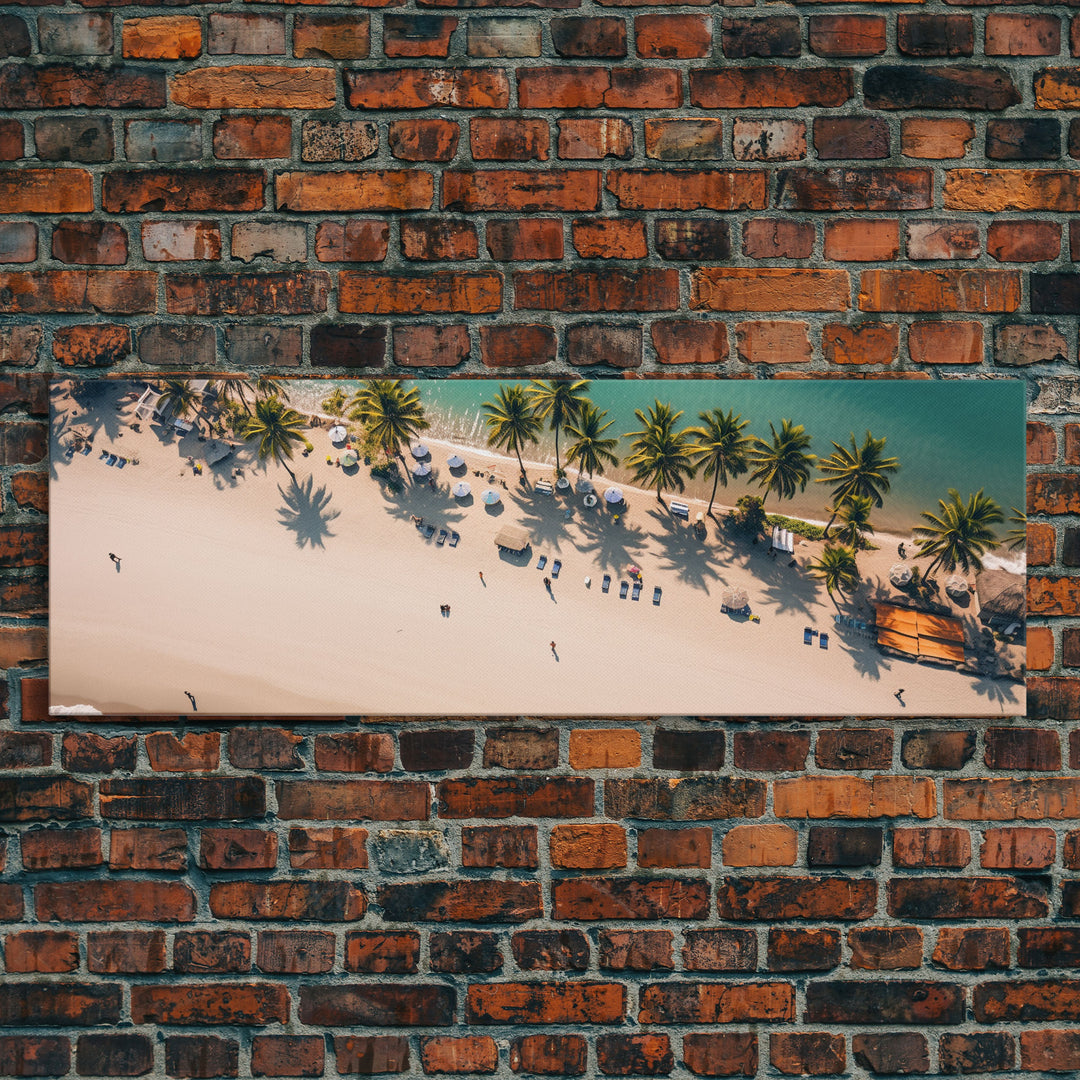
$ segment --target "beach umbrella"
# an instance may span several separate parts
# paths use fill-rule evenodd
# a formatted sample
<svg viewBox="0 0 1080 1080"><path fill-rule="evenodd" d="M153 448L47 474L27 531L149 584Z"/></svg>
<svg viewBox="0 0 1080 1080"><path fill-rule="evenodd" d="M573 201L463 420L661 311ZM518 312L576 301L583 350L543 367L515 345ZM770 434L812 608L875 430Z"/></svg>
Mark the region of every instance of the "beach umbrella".
<svg viewBox="0 0 1080 1080"><path fill-rule="evenodd" d="M912 569L905 563L897 563L891 567L889 577L893 585L900 587L904 586L910 583L912 578Z"/></svg>
<svg viewBox="0 0 1080 1080"><path fill-rule="evenodd" d="M413 471L413 475L417 477L424 477L430 474L432 470L430 463L423 462L414 467Z"/></svg>
<svg viewBox="0 0 1080 1080"><path fill-rule="evenodd" d="M623 501L623 493L618 487L611 487L606 490L604 494L605 501L611 504L616 504Z"/></svg>
<svg viewBox="0 0 1080 1080"><path fill-rule="evenodd" d="M461 481L456 484L452 490L455 497L460 498L464 498L470 494L471 488L469 484L465 481Z"/></svg>
<svg viewBox="0 0 1080 1080"><path fill-rule="evenodd" d="M947 594L954 598L965 596L969 593L967 580L959 575L955 574L946 579L945 588Z"/></svg>
<svg viewBox="0 0 1080 1080"><path fill-rule="evenodd" d="M347 450L341 457L341 463L343 467L348 467L355 466L358 462L358 457L355 451L351 450Z"/></svg>
<svg viewBox="0 0 1080 1080"><path fill-rule="evenodd" d="M559 490L563 490L567 489L570 485L569 480L564 477L559 477L556 482L556 486Z"/></svg>
<svg viewBox="0 0 1080 1080"><path fill-rule="evenodd" d="M496 491L489 488L484 491L481 497L483 503L490 506L499 502L501 498L500 494Z"/></svg>
<svg viewBox="0 0 1080 1080"><path fill-rule="evenodd" d="M429 451L425 444L419 444L411 449L411 454L417 459L421 459L429 456Z"/></svg>
<svg viewBox="0 0 1080 1080"><path fill-rule="evenodd" d="M458 455L454 453L447 461L448 467L453 469L463 466L466 462Z"/></svg>
<svg viewBox="0 0 1080 1080"><path fill-rule="evenodd" d="M740 587L734 586L730 586L723 591L721 598L722 605L735 610L740 610L748 605L748 594L746 590Z"/></svg>
<svg viewBox="0 0 1080 1080"><path fill-rule="evenodd" d="M598 501L598 500L595 494L590 493L585 496L583 501L585 506L589 508L595 507Z"/></svg>
<svg viewBox="0 0 1080 1080"><path fill-rule="evenodd" d="M347 429L344 425L338 424L331 427L328 431L328 435L331 442L337 444L345 441L347 437Z"/></svg>

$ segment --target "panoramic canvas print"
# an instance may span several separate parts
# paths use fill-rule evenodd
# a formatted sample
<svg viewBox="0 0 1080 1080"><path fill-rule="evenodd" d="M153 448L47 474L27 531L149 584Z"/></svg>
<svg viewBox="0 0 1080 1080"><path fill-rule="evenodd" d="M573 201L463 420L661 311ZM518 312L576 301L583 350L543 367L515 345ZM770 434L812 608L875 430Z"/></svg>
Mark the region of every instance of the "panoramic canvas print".
<svg viewBox="0 0 1080 1080"><path fill-rule="evenodd" d="M50 580L50 708L53 713L483 715L1022 715L1025 710L1025 400L1022 382L1007 380L300 380L56 378L51 387Z"/></svg>

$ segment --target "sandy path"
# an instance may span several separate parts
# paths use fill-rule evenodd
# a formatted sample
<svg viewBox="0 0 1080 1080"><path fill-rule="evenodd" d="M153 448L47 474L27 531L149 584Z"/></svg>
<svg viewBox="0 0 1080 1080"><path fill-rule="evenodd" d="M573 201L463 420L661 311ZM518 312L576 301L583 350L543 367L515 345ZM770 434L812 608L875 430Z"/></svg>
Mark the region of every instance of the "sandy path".
<svg viewBox="0 0 1080 1080"><path fill-rule="evenodd" d="M366 473L326 465L326 431L311 431L316 453L296 459L297 489L283 469L257 465L246 448L196 477L184 461L205 446L192 436L165 440L147 426L111 439L100 433L91 454L67 459L54 444L50 516L50 691L53 704L89 703L105 711L186 712L189 689L204 713L262 713L896 715L895 689L905 687L906 710L913 715L1022 715L1024 686L883 657L866 637L833 628L834 603L806 570L768 557L766 544L728 543L713 524L706 542L668 515L652 494L625 489L629 506L618 525L603 506L587 511L579 496L546 496L516 487L517 463L499 463L509 485L499 512L450 495L449 447L430 440L437 490L413 485L399 497L389 493ZM534 540L528 559L501 557L491 538L508 521L523 524ZM882 536L882 551L860 555L866 602L895 560L895 544ZM728 584L745 586L760 623L749 623L720 613L720 592ZM454 549L424 539L409 521L414 513L457 530L462 540ZM642 600L618 599L618 582L631 561L643 569ZM563 571L548 594L535 562L540 553L563 559ZM97 457L103 447L139 454L140 463L118 470ZM485 456L462 449L475 497L488 483L472 473ZM805 625L830 632L830 649L802 645ZM796 549L802 565L821 548L816 543ZM603 573L614 576L610 594L600 592ZM650 602L656 584L664 589L659 607ZM119 573L107 555L122 555Z"/></svg>

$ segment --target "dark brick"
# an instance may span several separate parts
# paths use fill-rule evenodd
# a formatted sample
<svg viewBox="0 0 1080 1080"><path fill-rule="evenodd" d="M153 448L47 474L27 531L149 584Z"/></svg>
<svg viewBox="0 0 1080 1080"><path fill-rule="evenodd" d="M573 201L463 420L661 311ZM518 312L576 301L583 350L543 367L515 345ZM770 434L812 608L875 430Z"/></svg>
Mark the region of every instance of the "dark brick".
<svg viewBox="0 0 1080 1080"><path fill-rule="evenodd" d="M880 866L883 844L883 830L879 828L858 826L846 827L812 826L809 831L807 854L807 863L810 867L843 866Z"/></svg>
<svg viewBox="0 0 1080 1080"><path fill-rule="evenodd" d="M354 324L337 324L323 323L311 328L310 352L312 366L341 367L380 367L385 363L386 326L362 326Z"/></svg>
<svg viewBox="0 0 1080 1080"><path fill-rule="evenodd" d="M724 765L725 737L722 730L687 731L669 728L659 728L653 734L653 767L659 769L686 771L716 771Z"/></svg>
<svg viewBox="0 0 1080 1080"><path fill-rule="evenodd" d="M867 107L894 110L927 109L962 109L998 111L1020 103L1021 97L1007 69L995 67L948 67L881 65L869 69L863 79L864 98Z"/></svg>
<svg viewBox="0 0 1080 1080"><path fill-rule="evenodd" d="M962 768L974 755L976 743L975 731L969 730L924 729L903 732L901 746L901 759L905 767L912 769L937 770L954 770Z"/></svg>
<svg viewBox="0 0 1080 1080"><path fill-rule="evenodd" d="M986 146L986 157L996 160L1055 160L1061 155L1061 133L1059 121L1055 119L992 119L987 123Z"/></svg>
<svg viewBox="0 0 1080 1080"><path fill-rule="evenodd" d="M664 259L684 261L705 262L723 261L730 257L731 249L729 226L726 222L713 218L684 217L676 219L666 218L657 219L655 225L655 241L658 254Z"/></svg>
<svg viewBox="0 0 1080 1080"><path fill-rule="evenodd" d="M1032 313L1063 314L1080 315L1080 273L1030 274L1031 301L1030 305Z"/></svg>
<svg viewBox="0 0 1080 1080"><path fill-rule="evenodd" d="M900 14L897 18L897 40L899 51L907 55L919 57L940 57L971 56L974 50L973 21L971 15L942 15Z"/></svg>
<svg viewBox="0 0 1080 1080"><path fill-rule="evenodd" d="M76 1069L82 1076L140 1076L152 1071L154 1060L153 1042L146 1035L115 1032L108 1034L83 1035L78 1038L76 1054Z"/></svg>
<svg viewBox="0 0 1080 1080"><path fill-rule="evenodd" d="M406 771L444 771L468 768L472 761L474 746L474 736L471 730L438 729L420 730L401 730L398 740L402 766Z"/></svg>
<svg viewBox="0 0 1080 1080"><path fill-rule="evenodd" d="M856 1063L876 1075L905 1075L927 1073L930 1069L927 1038L918 1032L901 1032L897 1033L856 1033L852 1039L852 1050Z"/></svg>
<svg viewBox="0 0 1080 1080"><path fill-rule="evenodd" d="M722 44L724 55L731 59L743 59L753 57L795 57L801 54L801 38L800 21L797 15L762 18L724 18L722 22Z"/></svg>
<svg viewBox="0 0 1080 1080"><path fill-rule="evenodd" d="M833 929L774 929L769 929L768 944L768 970L782 972L831 970L841 963L841 940L839 932Z"/></svg>
<svg viewBox="0 0 1080 1080"><path fill-rule="evenodd" d="M901 1023L906 1024L960 1024L964 1019L964 989L954 984L925 981L873 981L844 980L840 981L809 983L806 992L805 1020L816 1023L865 1024Z"/></svg>

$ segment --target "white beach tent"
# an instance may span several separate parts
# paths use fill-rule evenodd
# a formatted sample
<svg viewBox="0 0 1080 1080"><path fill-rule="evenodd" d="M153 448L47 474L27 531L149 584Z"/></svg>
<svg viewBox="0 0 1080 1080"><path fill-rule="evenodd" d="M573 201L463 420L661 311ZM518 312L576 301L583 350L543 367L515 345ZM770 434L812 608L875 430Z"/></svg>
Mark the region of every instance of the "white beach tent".
<svg viewBox="0 0 1080 1080"><path fill-rule="evenodd" d="M773 548L781 552L794 553L794 540L793 533L789 530L782 529L778 526L773 528L772 541Z"/></svg>

